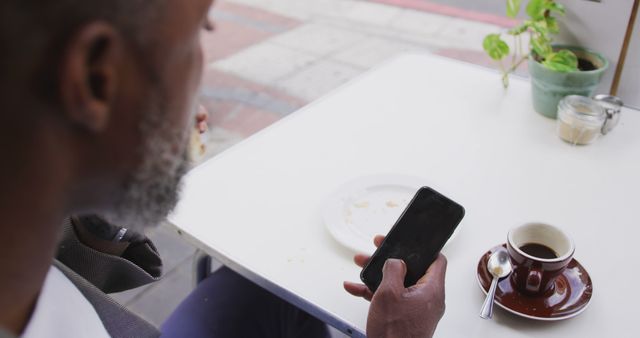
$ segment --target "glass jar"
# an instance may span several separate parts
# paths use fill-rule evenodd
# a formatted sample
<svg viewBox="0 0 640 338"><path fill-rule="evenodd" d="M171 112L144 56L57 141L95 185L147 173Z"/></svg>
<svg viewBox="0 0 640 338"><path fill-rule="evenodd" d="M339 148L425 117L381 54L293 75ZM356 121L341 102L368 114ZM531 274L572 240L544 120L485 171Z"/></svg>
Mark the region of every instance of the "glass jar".
<svg viewBox="0 0 640 338"><path fill-rule="evenodd" d="M611 131L619 119L619 115L621 107L621 102L618 98L613 104L611 100L604 100L598 97L594 99L582 96L575 95L571 95L562 99L558 106L557 133L560 138L574 145L586 145L592 143L601 136ZM616 104L620 101L620 105Z"/></svg>

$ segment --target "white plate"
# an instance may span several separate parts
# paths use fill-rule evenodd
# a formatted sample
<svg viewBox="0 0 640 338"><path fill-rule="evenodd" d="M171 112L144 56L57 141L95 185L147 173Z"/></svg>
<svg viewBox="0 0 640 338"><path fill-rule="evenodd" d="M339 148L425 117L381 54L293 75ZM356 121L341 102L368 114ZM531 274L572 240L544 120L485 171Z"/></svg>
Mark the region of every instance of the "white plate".
<svg viewBox="0 0 640 338"><path fill-rule="evenodd" d="M425 185L425 180L410 176L394 175L376 175L358 178L345 184L335 193L330 196L325 204L322 214L326 227L335 239L344 246L356 252L372 254L376 249L372 242L375 235L381 234L386 235L419 188Z"/></svg>

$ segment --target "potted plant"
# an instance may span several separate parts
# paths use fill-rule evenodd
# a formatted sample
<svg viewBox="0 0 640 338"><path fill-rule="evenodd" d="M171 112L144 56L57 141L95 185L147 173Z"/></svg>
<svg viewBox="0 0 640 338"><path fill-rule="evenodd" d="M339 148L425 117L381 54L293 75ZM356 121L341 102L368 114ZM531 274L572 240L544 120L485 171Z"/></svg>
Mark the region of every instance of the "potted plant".
<svg viewBox="0 0 640 338"><path fill-rule="evenodd" d="M513 36L513 51L503 39L501 34L488 34L483 41L483 48L491 58L499 63L502 75L503 86L507 89L509 82L509 74L514 72L523 62L527 61L532 83L533 106L536 111L547 117L556 118L558 102L567 95L574 95L591 96L598 85L608 66L608 61L602 55L584 48L571 46L552 45L553 36L559 32L559 26L555 15L565 15L565 7L554 0L530 0L525 8L528 18L506 32L507 36ZM523 0L507 0L507 16L515 19L520 11ZM523 52L523 36L529 37L528 46ZM506 66L504 61L511 55L510 61Z"/></svg>

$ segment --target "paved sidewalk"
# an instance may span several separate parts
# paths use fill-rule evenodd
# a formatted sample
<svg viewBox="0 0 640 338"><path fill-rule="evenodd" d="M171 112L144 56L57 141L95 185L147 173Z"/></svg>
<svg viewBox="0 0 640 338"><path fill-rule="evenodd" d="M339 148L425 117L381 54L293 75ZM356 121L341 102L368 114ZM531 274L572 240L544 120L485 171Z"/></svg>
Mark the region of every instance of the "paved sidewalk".
<svg viewBox="0 0 640 338"><path fill-rule="evenodd" d="M217 5L212 12L217 31L204 38L208 64L201 98L212 114L213 130L210 136L209 157L287 114L316 99L381 62L403 52L430 52L488 66L494 66L482 52L481 43L485 34L501 31L500 25L479 22L365 1L330 0L301 1L297 0L228 0Z"/></svg>
<svg viewBox="0 0 640 338"><path fill-rule="evenodd" d="M500 18L475 21L463 16L454 17L428 11L431 7L415 7L416 2L431 3L423 0L379 0L373 1L329 0L227 0L218 2L211 13L216 29L214 33L203 36L206 67L200 99L210 112L211 129L207 137L207 152L204 158L210 158L254 133L336 88L374 66L401 53L410 52L434 53L492 67L493 63L482 53L481 42L486 34L500 31L503 23ZM115 295L116 299L158 326L192 289L192 266L196 249L181 239L171 226L166 224L150 233L165 261L165 277L160 283ZM500 79L496 75L496 86L500 86Z"/></svg>

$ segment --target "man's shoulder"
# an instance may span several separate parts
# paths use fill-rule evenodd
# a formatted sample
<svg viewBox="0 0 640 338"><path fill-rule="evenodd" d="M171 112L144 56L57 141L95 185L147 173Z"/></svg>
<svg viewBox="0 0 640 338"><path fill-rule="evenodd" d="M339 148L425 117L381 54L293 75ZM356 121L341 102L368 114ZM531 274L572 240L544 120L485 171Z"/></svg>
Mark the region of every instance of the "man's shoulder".
<svg viewBox="0 0 640 338"><path fill-rule="evenodd" d="M161 332L154 326L127 309L92 284L59 261L55 261L54 266L59 269L80 292L93 308L111 337L159 337Z"/></svg>
<svg viewBox="0 0 640 338"><path fill-rule="evenodd" d="M93 306L85 296L61 270L54 265L50 267L30 318L21 336L25 338L48 337L85 337L89 334L93 337L99 337L106 338L110 337L100 317Z"/></svg>

